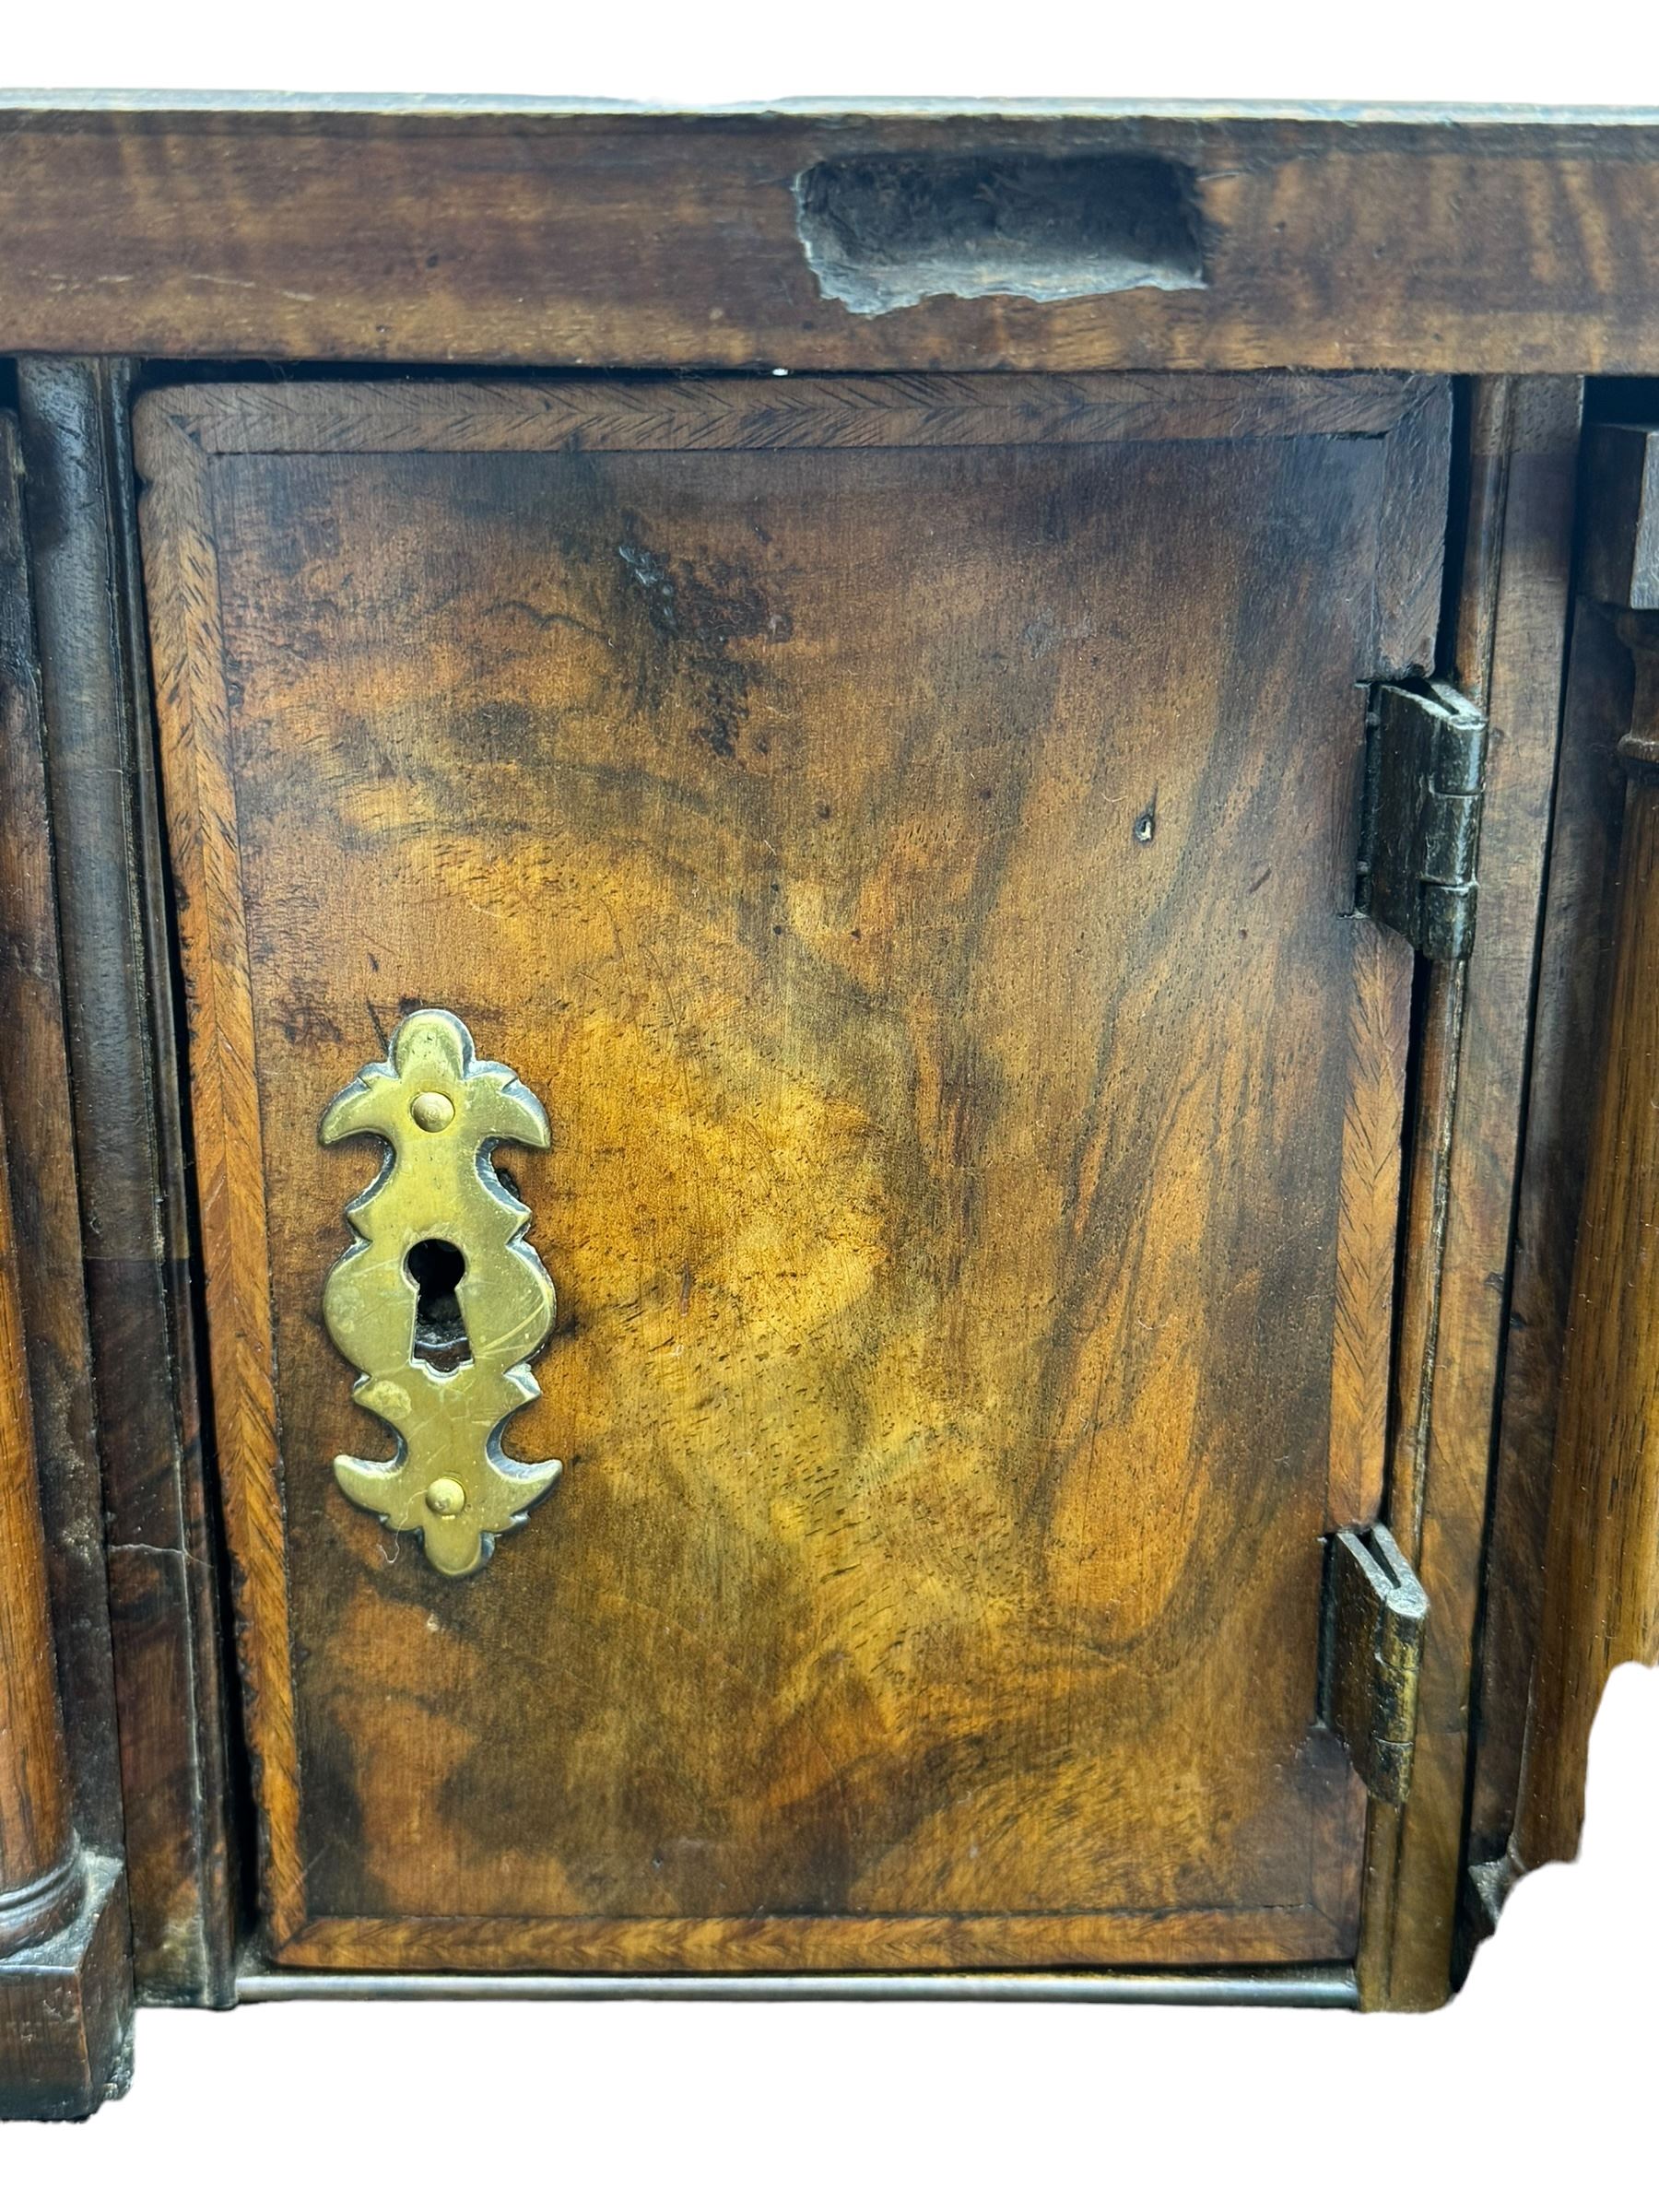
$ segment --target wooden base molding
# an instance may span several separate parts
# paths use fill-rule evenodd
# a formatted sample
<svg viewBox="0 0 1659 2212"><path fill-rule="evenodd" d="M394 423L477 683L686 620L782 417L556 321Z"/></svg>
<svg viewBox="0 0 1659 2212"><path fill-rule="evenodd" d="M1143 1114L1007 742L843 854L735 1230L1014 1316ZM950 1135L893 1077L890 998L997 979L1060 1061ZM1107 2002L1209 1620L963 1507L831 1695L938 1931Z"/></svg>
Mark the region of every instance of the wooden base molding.
<svg viewBox="0 0 1659 2212"><path fill-rule="evenodd" d="M118 1861L100 1857L76 1862L80 1901L74 1917L57 1934L0 1962L0 2119L81 2119L127 2088L131 2070L132 1989L124 1874Z"/></svg>
<svg viewBox="0 0 1659 2212"><path fill-rule="evenodd" d="M0 1122L0 2116L80 2117L96 2108L118 2076L131 2017L131 1983L124 1876L117 1862L84 1862L72 1825L70 1782L58 1699L54 1636L48 1598L45 1548L25 1358L4 1124Z"/></svg>

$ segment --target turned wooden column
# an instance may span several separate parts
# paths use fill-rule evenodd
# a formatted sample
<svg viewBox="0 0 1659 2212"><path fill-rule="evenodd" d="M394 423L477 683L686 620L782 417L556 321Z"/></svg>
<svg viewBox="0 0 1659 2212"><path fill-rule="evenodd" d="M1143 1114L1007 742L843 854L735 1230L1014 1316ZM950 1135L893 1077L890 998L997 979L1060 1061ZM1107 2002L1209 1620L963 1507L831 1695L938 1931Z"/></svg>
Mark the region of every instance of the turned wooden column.
<svg viewBox="0 0 1659 2212"><path fill-rule="evenodd" d="M1618 748L1629 777L1620 853L1613 974L1599 1092L1585 1071L1585 1109L1594 1113L1577 1252L1553 1478L1544 1615L1515 1855L1524 1867L1574 1855L1583 1819L1585 1767L1591 1728L1608 1674L1624 1660L1659 1661L1659 614L1625 614L1619 624L1635 665L1633 724Z"/></svg>
<svg viewBox="0 0 1659 2212"><path fill-rule="evenodd" d="M84 1879L71 1815L65 1746L58 1700L54 1651L46 1580L46 1559L26 1368L4 1128L0 1123L0 1959L38 1943L74 1919L80 1902Z"/></svg>

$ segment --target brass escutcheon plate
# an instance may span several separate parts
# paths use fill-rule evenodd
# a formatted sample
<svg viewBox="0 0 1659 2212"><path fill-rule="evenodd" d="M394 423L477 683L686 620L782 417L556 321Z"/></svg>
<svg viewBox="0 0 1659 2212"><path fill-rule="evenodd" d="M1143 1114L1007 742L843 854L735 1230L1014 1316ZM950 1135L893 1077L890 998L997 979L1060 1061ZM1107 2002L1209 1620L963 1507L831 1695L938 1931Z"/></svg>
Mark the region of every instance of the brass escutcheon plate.
<svg viewBox="0 0 1659 2212"><path fill-rule="evenodd" d="M555 1287L524 1235L530 1213L504 1186L490 1162L498 1142L547 1147L549 1126L543 1105L506 1065L478 1059L467 1027L447 1010L412 1012L393 1034L386 1061L371 1063L329 1104L319 1131L324 1145L359 1135L383 1137L392 1154L370 1188L345 1211L359 1241L334 1265L324 1288L323 1312L332 1341L359 1371L353 1399L397 1432L400 1449L388 1462L337 1455L333 1472L346 1496L394 1530L419 1534L429 1563L447 1576L469 1575L489 1559L497 1535L519 1525L563 1471L559 1460L521 1464L504 1454L500 1436L510 1416L540 1394L527 1363L545 1344L555 1316ZM453 1364L421 1336L422 1287L410 1261L423 1252L445 1262L457 1314Z"/></svg>

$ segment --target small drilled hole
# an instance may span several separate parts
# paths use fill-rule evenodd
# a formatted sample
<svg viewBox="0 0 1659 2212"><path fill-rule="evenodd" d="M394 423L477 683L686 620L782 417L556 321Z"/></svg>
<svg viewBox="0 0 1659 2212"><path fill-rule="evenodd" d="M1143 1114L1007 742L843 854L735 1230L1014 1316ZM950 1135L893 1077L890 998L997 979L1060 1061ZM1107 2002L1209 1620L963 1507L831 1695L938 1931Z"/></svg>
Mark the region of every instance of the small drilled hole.
<svg viewBox="0 0 1659 2212"><path fill-rule="evenodd" d="M416 1356L441 1371L450 1371L470 1360L470 1346L457 1295L458 1287L465 1273L465 1259L459 1248L444 1239L425 1239L414 1245L406 1256L405 1270L418 1292L413 1349Z"/></svg>

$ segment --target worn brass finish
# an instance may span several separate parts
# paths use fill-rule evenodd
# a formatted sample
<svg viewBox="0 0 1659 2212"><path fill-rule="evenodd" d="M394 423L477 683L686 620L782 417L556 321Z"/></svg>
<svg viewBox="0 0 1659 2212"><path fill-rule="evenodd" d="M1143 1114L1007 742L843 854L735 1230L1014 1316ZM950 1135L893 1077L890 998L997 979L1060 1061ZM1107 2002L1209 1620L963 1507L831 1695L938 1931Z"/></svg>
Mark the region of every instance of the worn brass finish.
<svg viewBox="0 0 1659 2212"><path fill-rule="evenodd" d="M333 1342L360 1370L353 1398L399 1433L400 1449L388 1463L338 1455L333 1468L345 1495L396 1530L420 1534L429 1561L446 1576L469 1574L488 1560L496 1535L518 1524L562 1472L559 1460L524 1465L507 1458L499 1441L508 1417L540 1394L526 1363L545 1343L556 1312L553 1284L523 1234L529 1211L507 1192L489 1163L494 1146L504 1140L545 1148L550 1137L545 1109L507 1066L477 1059L466 1027L448 1011L424 1010L406 1017L392 1038L388 1060L371 1064L332 1101L320 1126L324 1144L363 1134L385 1138L393 1156L368 1191L346 1211L359 1241L333 1266L324 1292L324 1316ZM464 1265L455 1290L468 1356L447 1371L424 1356L418 1338L419 1295L407 1263L416 1247L433 1241L454 1247Z"/></svg>
<svg viewBox="0 0 1659 2212"><path fill-rule="evenodd" d="M453 1119L454 1108L450 1099L441 1092L423 1092L417 1096L410 1106L411 1116L420 1129L430 1134L446 1128Z"/></svg>

